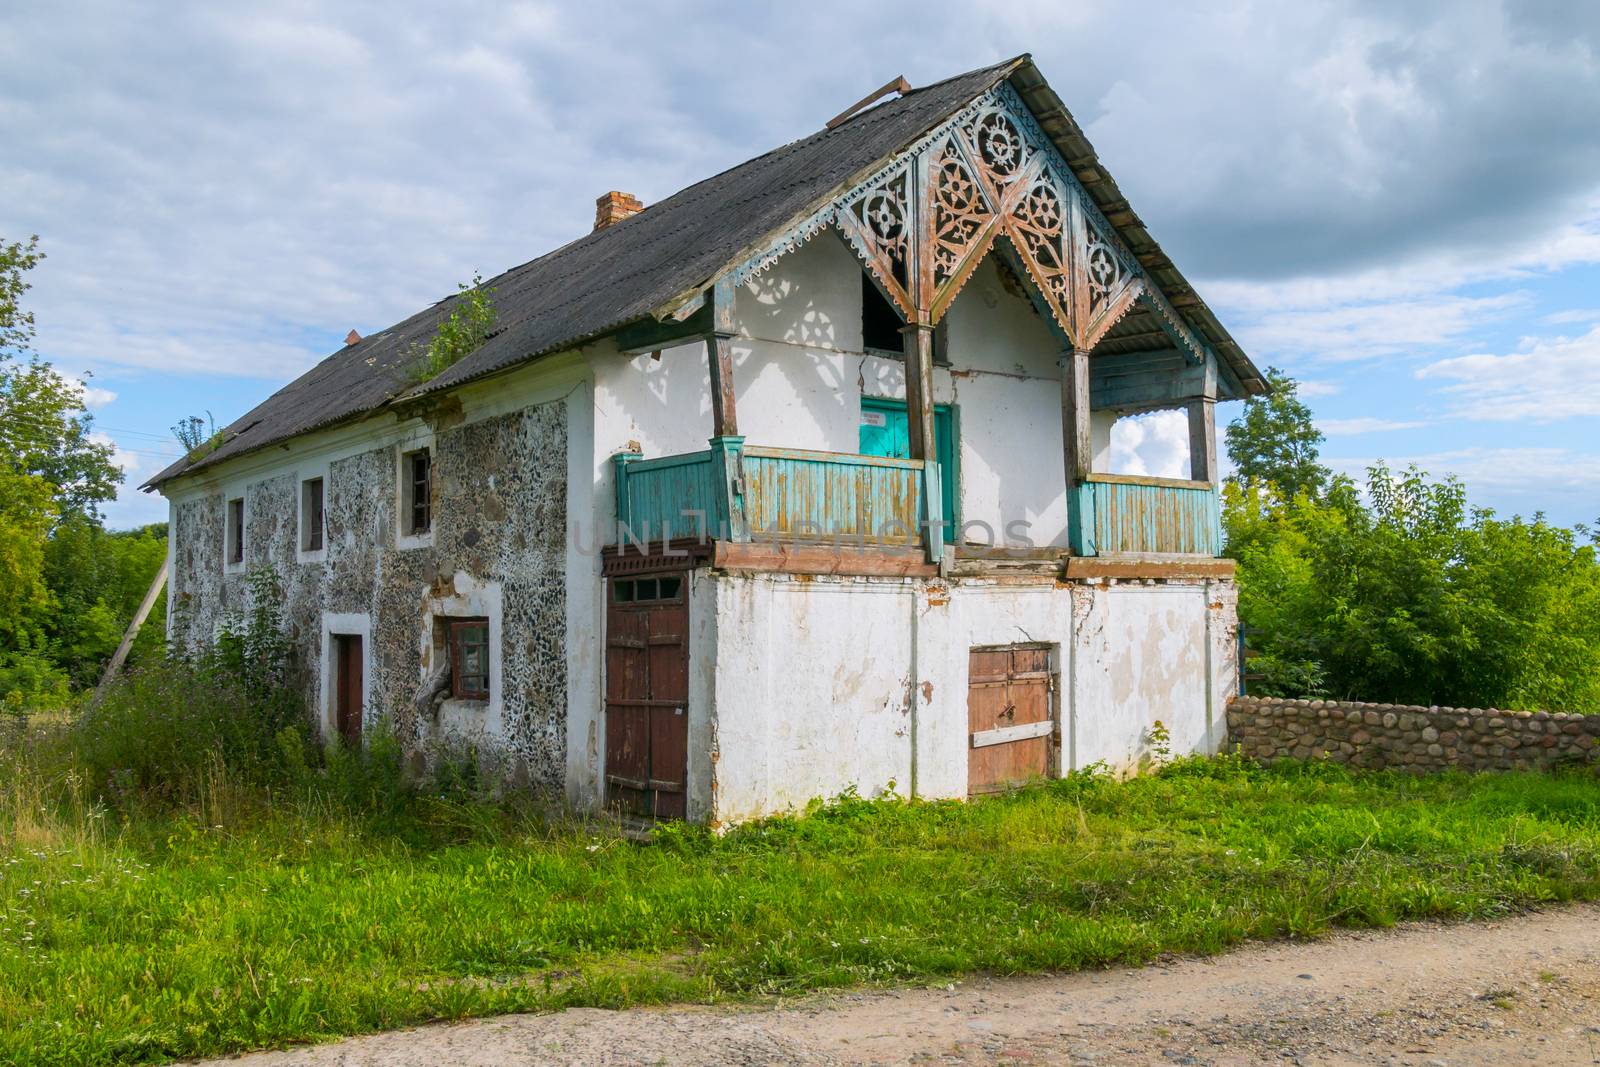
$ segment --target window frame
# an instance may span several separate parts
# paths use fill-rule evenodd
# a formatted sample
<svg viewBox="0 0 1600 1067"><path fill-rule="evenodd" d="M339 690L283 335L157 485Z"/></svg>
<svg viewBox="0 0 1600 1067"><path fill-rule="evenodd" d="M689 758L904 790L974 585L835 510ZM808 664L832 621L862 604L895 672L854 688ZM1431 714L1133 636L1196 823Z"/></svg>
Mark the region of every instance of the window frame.
<svg viewBox="0 0 1600 1067"><path fill-rule="evenodd" d="M301 479L298 543L299 554L303 557L321 556L326 550L327 544L326 513L326 477L320 473Z"/></svg>
<svg viewBox="0 0 1600 1067"><path fill-rule="evenodd" d="M655 574L613 576L610 581L610 596L613 603L619 606L649 607L661 604L682 603L687 592L687 573L678 571ZM663 583L671 583L671 592L665 592Z"/></svg>
<svg viewBox="0 0 1600 1067"><path fill-rule="evenodd" d="M223 559L225 569L232 571L241 570L244 565L247 549L245 528L247 519L246 499L242 493L237 496L225 496Z"/></svg>
<svg viewBox="0 0 1600 1067"><path fill-rule="evenodd" d="M450 665L450 686L452 698L462 700L489 701L492 681L490 654L492 643L492 631L488 617L448 618L447 625L447 646ZM481 676L482 688L469 687L463 666L470 643L465 636L473 630L481 630L481 674L472 676L476 679Z"/></svg>
<svg viewBox="0 0 1600 1067"><path fill-rule="evenodd" d="M434 476L436 465L432 438L428 437L407 445L400 445L396 450L395 516L394 527L397 548L408 549L427 547L433 545L434 519L433 500ZM418 508L417 494L420 487L416 475L416 461L424 456L427 467L425 477L426 499L421 503L428 527L420 530L415 527Z"/></svg>

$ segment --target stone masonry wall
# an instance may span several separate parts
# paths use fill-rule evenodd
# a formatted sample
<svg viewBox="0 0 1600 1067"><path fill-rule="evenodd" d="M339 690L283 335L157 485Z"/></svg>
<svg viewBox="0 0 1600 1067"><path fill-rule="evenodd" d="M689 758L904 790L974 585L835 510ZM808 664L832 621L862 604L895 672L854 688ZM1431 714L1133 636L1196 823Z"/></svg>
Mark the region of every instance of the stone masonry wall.
<svg viewBox="0 0 1600 1067"><path fill-rule="evenodd" d="M1397 768L1417 771L1543 769L1563 764L1600 762L1600 716L1560 713L1431 707L1259 697L1235 697L1228 708L1229 744L1238 746L1246 756L1265 762L1281 759L1326 759L1360 768Z"/></svg>
<svg viewBox="0 0 1600 1067"><path fill-rule="evenodd" d="M283 624L296 646L307 705L317 711L325 614L366 616L370 621L371 696L363 716L367 727L385 719L409 749L438 731L418 717L412 703L422 681L426 606L460 582L498 588L501 599L500 709L466 707L462 733L479 734L502 750L515 780L555 792L565 781L567 680L564 641L567 590L564 577L567 427L564 403L535 405L465 425L437 427L434 441L433 532L431 543L403 548L397 541L398 444L333 459L325 466L325 558L301 562L297 552L299 480L308 472L291 461L230 488L245 497L245 566L234 571L223 567L225 495L221 488L181 497L174 506L169 638L182 648L210 644L224 625L241 620L249 606L248 572L267 567L275 573L283 600Z"/></svg>

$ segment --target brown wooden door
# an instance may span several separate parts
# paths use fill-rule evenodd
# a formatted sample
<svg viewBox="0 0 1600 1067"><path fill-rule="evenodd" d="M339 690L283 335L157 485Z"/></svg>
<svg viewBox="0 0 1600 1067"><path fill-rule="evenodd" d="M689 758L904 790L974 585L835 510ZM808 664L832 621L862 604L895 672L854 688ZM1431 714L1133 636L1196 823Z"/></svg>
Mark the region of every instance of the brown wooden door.
<svg viewBox="0 0 1600 1067"><path fill-rule="evenodd" d="M974 649L969 653L969 794L991 793L1049 773L1051 734L1049 649L1037 647L1009 647L992 649Z"/></svg>
<svg viewBox="0 0 1600 1067"><path fill-rule="evenodd" d="M617 577L609 580L606 649L606 774L609 803L628 813L658 819L680 819L686 817L686 773L688 734L687 576L681 573L643 577Z"/></svg>
<svg viewBox="0 0 1600 1067"><path fill-rule="evenodd" d="M363 638L359 635L334 635L335 661L335 696L336 728L341 739L350 748L360 747L362 738L363 688Z"/></svg>

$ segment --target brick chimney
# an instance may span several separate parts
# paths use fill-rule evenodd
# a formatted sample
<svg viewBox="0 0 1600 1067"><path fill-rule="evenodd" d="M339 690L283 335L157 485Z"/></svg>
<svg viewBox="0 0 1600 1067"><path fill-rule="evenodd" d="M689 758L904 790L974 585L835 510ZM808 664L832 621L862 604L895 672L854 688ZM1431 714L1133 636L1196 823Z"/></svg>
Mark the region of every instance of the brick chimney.
<svg viewBox="0 0 1600 1067"><path fill-rule="evenodd" d="M618 191L610 191L597 199L594 230L598 231L623 220L643 210L645 205L632 194Z"/></svg>

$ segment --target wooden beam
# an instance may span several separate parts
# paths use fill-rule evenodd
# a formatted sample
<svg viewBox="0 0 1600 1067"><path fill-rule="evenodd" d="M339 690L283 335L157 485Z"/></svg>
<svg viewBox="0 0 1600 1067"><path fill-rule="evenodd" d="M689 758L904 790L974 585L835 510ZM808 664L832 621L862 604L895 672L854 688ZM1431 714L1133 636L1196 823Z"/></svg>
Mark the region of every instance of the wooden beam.
<svg viewBox="0 0 1600 1067"><path fill-rule="evenodd" d="M103 689L119 671L126 659L141 627L147 619L168 577L170 563L164 558L160 568L151 584L107 667L97 688Z"/></svg>
<svg viewBox="0 0 1600 1067"><path fill-rule="evenodd" d="M1196 481L1215 484L1218 472L1215 429L1215 400L1207 396L1189 401L1188 408L1191 478Z"/></svg>
<svg viewBox="0 0 1600 1067"><path fill-rule="evenodd" d="M1066 580L1099 579L1229 579L1235 576L1236 564L1232 559L1165 556L1120 556L1095 558L1073 557L1065 561L1064 576Z"/></svg>
<svg viewBox="0 0 1600 1067"><path fill-rule="evenodd" d="M712 420L712 438L718 438L739 435L732 375L732 334L713 333L705 335L710 377Z"/></svg>
<svg viewBox="0 0 1600 1067"><path fill-rule="evenodd" d="M739 435L736 410L731 347L735 328L733 287L729 278L725 276L715 283L709 293L708 310L712 328L705 336L709 369L712 416L712 440Z"/></svg>
<svg viewBox="0 0 1600 1067"><path fill-rule="evenodd" d="M742 572L770 572L872 576L903 576L930 577L938 573L936 567L926 561L923 552L915 548L862 547L763 542L737 543L719 540L715 542L712 566L722 570Z"/></svg>
<svg viewBox="0 0 1600 1067"><path fill-rule="evenodd" d="M626 354L640 354L692 343L704 336L712 326L710 308L703 305L682 322L647 319L622 327L613 335L619 349Z"/></svg>
<svg viewBox="0 0 1600 1067"><path fill-rule="evenodd" d="M860 111L892 92L903 95L911 91L912 87L903 76L898 76L863 98L828 121L825 128L831 130L845 122Z"/></svg>
<svg viewBox="0 0 1600 1067"><path fill-rule="evenodd" d="M1090 430L1090 358L1087 349L1076 348L1064 353L1061 361L1063 366L1061 398L1064 458L1067 487L1070 495L1092 470L1092 444Z"/></svg>
<svg viewBox="0 0 1600 1067"><path fill-rule="evenodd" d="M934 434L932 372L934 328L925 324L907 325L902 329L906 384L911 458L925 461L938 459Z"/></svg>
<svg viewBox="0 0 1600 1067"><path fill-rule="evenodd" d="M923 320L902 329L906 384L910 457L923 462L923 498L926 506L924 520L929 524L921 531L926 557L931 563L940 560L943 548L943 530L937 524L943 520L943 505L938 500L939 485L933 399L933 368L934 327Z"/></svg>

